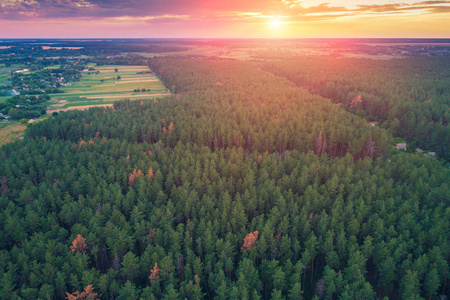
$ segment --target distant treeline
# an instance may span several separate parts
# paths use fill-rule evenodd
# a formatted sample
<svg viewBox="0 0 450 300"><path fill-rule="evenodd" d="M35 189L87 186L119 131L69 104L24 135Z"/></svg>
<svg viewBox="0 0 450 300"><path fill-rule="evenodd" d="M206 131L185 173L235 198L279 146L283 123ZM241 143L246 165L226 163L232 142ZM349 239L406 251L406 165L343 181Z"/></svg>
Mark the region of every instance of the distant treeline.
<svg viewBox="0 0 450 300"><path fill-rule="evenodd" d="M12 48L0 49L0 54L9 54L13 53L20 56L28 54L34 57L65 56L72 56L87 55L91 56L104 54L107 55L118 55L124 52L137 52L154 53L177 52L185 51L189 49L188 47L172 42L152 41L140 39L134 40L122 40L117 40L37 40L28 41L26 40L9 40L1 44L5 46L10 46ZM43 50L42 46L49 46L53 48ZM76 48L81 47L81 49L69 49L74 47ZM63 46L64 49L55 49Z"/></svg>

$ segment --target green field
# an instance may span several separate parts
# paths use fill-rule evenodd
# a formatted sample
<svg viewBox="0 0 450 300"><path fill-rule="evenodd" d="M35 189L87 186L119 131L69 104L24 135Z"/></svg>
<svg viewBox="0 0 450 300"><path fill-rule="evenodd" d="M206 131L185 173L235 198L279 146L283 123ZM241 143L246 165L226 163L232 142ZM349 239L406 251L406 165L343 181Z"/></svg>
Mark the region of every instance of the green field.
<svg viewBox="0 0 450 300"><path fill-rule="evenodd" d="M17 70L18 67L16 66L7 67L3 64L0 64L0 87L11 84L10 77L11 70L12 71ZM8 97L4 97L0 96L0 103L4 102Z"/></svg>
<svg viewBox="0 0 450 300"><path fill-rule="evenodd" d="M10 80L10 76L11 72L16 70L20 68L19 67L18 65L13 65L9 67L7 67L3 64L0 64L0 86L1 86L9 82Z"/></svg>
<svg viewBox="0 0 450 300"><path fill-rule="evenodd" d="M125 99L135 100L148 99L168 95L168 91L155 75L151 73L141 74L136 73L149 71L149 68L144 66L116 66L106 66L94 67L95 71L82 71L83 76L79 82L74 82L71 86L61 87L64 93L56 94L51 94L51 100L48 104L50 110L66 109L72 107L111 104L118 100ZM150 89L150 91L142 92L134 92L135 89ZM118 72L114 72L117 67ZM119 75L121 79L116 79Z"/></svg>
<svg viewBox="0 0 450 300"><path fill-rule="evenodd" d="M45 69L51 70L58 69L62 66L60 65L54 65L50 66L43 68Z"/></svg>

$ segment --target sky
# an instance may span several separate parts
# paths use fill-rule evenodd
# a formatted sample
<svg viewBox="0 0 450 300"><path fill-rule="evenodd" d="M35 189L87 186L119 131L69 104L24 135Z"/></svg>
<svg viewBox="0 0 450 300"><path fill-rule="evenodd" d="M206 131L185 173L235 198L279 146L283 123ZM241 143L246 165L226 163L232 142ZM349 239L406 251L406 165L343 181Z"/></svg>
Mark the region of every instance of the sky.
<svg viewBox="0 0 450 300"><path fill-rule="evenodd" d="M429 1L411 0L359 0L355 1L341 0L229 0L225 1L217 0L0 0L0 38L401 38L450 38L450 0L433 0Z"/></svg>

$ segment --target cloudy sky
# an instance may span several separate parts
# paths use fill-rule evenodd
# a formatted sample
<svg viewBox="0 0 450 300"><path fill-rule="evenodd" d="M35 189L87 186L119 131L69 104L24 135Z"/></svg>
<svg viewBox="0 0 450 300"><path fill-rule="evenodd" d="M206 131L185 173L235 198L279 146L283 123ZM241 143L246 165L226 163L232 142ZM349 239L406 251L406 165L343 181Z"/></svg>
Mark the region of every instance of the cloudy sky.
<svg viewBox="0 0 450 300"><path fill-rule="evenodd" d="M233 37L306 37L403 37L450 38L450 0L419 1L415 0L360 0L356 1L340 0L329 0L325 2L318 0L188 0L0 0L0 38L103 38L220 37L224 38Z"/></svg>

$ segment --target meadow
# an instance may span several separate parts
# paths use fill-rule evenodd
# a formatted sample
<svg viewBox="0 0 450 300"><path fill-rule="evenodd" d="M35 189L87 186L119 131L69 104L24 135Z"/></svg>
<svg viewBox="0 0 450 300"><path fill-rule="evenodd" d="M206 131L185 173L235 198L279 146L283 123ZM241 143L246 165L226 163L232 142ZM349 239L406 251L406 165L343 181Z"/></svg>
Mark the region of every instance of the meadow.
<svg viewBox="0 0 450 300"><path fill-rule="evenodd" d="M13 71L17 69L17 66L12 66L6 67L5 64L0 64L0 90L2 86L8 86L6 85L10 84L10 75L11 71ZM10 97L2 96L0 92L0 104Z"/></svg>
<svg viewBox="0 0 450 300"><path fill-rule="evenodd" d="M49 103L49 113L60 110L65 110L73 108L91 106L111 104L118 100L125 99L135 100L148 99L168 95L169 92L156 76L150 72L149 68L144 66L95 66L93 71L83 71L81 80L70 85L60 88L65 92L60 94L51 94L51 99ZM141 90L145 88L145 92L136 92L136 90Z"/></svg>
<svg viewBox="0 0 450 300"><path fill-rule="evenodd" d="M18 122L1 122L0 125L0 147L6 144L13 142L19 138L24 134L26 127L27 126Z"/></svg>

